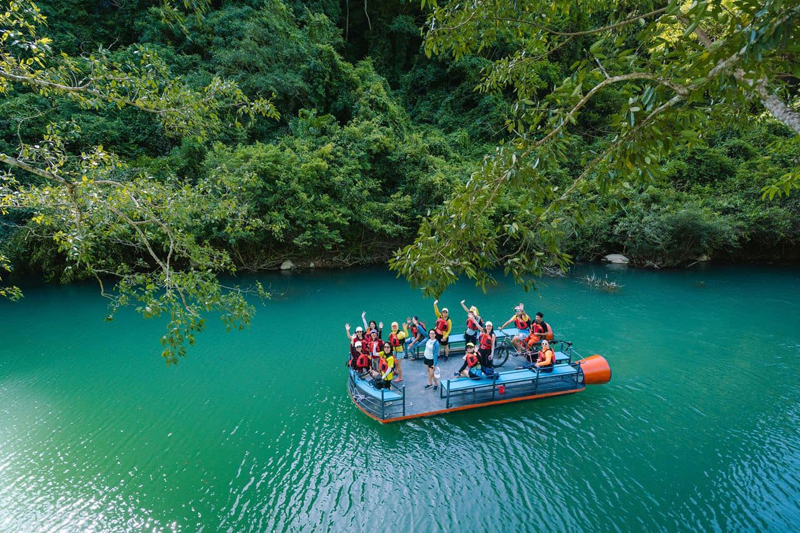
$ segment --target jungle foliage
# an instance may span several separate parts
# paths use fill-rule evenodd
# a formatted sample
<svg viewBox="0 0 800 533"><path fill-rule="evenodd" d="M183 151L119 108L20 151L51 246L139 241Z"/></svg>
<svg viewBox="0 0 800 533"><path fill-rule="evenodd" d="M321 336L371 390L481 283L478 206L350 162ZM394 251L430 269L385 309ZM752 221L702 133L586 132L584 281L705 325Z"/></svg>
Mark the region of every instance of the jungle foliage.
<svg viewBox="0 0 800 533"><path fill-rule="evenodd" d="M341 266L392 259L392 267L432 295L463 274L484 286L497 266L528 284L545 268L620 251L642 266L682 266L706 256L733 261L773 261L796 257L800 235L797 170L800 153L792 120L797 108L797 2L770 0L759 10L746 0L689 3L604 1L432 3L382 0L363 4L326 0L168 1L4 0L0 14L0 269L62 282L96 278L113 309L133 305L144 317L169 316L163 355L170 364L183 355L210 312L219 314L230 329L248 325L254 311L244 288L221 284L218 276L278 267L283 260ZM5 284L0 296L20 297L20 291Z"/></svg>

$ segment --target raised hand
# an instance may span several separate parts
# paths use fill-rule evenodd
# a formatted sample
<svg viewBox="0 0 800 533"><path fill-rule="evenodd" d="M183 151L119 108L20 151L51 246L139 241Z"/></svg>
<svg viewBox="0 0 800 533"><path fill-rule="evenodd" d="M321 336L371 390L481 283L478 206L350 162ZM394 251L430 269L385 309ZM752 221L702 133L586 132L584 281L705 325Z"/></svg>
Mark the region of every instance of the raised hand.
<svg viewBox="0 0 800 533"><path fill-rule="evenodd" d="M363 317L361 318L364 318L366 314L366 311L363 311L361 316Z"/></svg>
<svg viewBox="0 0 800 533"><path fill-rule="evenodd" d="M348 329L349 331L350 327L349 323L346 323L345 325L347 331Z"/></svg>
<svg viewBox="0 0 800 533"><path fill-rule="evenodd" d="M378 327L379 325L379 330L382 330L384 326L383 322L379 322Z"/></svg>

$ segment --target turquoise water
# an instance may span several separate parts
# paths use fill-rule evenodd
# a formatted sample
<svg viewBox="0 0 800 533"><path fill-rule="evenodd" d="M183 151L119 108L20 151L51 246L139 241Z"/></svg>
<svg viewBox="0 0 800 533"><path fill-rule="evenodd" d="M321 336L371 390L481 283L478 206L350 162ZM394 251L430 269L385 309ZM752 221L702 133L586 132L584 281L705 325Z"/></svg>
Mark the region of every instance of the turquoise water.
<svg viewBox="0 0 800 533"><path fill-rule="evenodd" d="M547 279L539 294L526 294L505 280L485 296L466 283L449 289L441 299L461 325L460 299L478 306L482 315L497 322L509 317L514 303L523 300L530 311L542 310L558 335L572 339L578 352L605 354L614 372L611 383L568 396L500 406L382 426L356 409L346 393L344 321L358 324L361 311L387 323L416 313L431 321L432 304L383 269L262 276L276 295L259 312L250 331L227 334L214 321L178 368L165 368L158 354L162 324L126 313L105 324L106 306L93 285L28 288L21 303L0 302L0 530L330 530L606 530L791 530L800 522L800 270L772 268L718 268L654 272L586 266L565 279ZM591 289L575 278L593 272L624 284L616 294Z"/></svg>

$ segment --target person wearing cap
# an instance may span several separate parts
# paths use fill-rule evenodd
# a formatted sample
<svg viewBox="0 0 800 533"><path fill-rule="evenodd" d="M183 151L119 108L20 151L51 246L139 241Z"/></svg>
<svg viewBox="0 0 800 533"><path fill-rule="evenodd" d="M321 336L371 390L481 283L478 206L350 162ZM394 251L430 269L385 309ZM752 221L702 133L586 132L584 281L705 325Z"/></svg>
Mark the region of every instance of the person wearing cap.
<svg viewBox="0 0 800 533"><path fill-rule="evenodd" d="M424 362L427 368L428 378L428 384L423 388L428 389L432 387L434 391L438 389L439 381L435 374L435 369L438 364L439 342L436 338L436 333L434 329L431 329L428 333L428 339L424 344Z"/></svg>
<svg viewBox="0 0 800 533"><path fill-rule="evenodd" d="M367 342L369 347L369 352L372 358L372 366L373 370L378 370L379 364L380 354L382 350L383 343L378 336L378 332L375 328L370 331L370 337Z"/></svg>
<svg viewBox="0 0 800 533"><path fill-rule="evenodd" d="M522 351L522 341L529 336L531 320L529 316L524 310L524 306L521 302L515 309L515 314L500 327L501 330L513 321L518 331L512 340L512 343L518 354Z"/></svg>
<svg viewBox="0 0 800 533"><path fill-rule="evenodd" d="M438 303L438 299L434 302L433 306L437 320L436 319L435 329L437 333L437 339L444 348L444 357L445 361L449 360L449 354L450 350L449 343L449 336L452 330L452 321L449 316L449 310L444 307L440 313L437 305Z"/></svg>
<svg viewBox="0 0 800 533"><path fill-rule="evenodd" d="M467 342L471 342L475 345L478 341L478 334L483 324L483 322L478 312L478 310L474 305L468 308L465 304L465 300L461 300L461 305L468 316L466 324L466 330L464 334L465 340Z"/></svg>
<svg viewBox="0 0 800 533"><path fill-rule="evenodd" d="M367 343L368 339L364 336L364 329L360 326L357 327L355 333L351 335L350 330L350 324L345 324L346 333L350 342L351 356L358 356L359 353L369 353ZM360 348L357 350L355 346L356 342L360 343Z"/></svg>
<svg viewBox="0 0 800 533"><path fill-rule="evenodd" d="M370 371L370 356L362 351L361 352L362 345L362 341L356 341L355 346L356 350L360 353L354 358L351 357L350 366L360 374L363 375L362 376Z"/></svg>
<svg viewBox="0 0 800 533"><path fill-rule="evenodd" d="M463 358L464 362L458 372L455 372L455 376L468 377L475 379L480 377L481 364L478 356L475 352L475 344L469 341L466 345L466 352Z"/></svg>
<svg viewBox="0 0 800 533"><path fill-rule="evenodd" d="M404 343L406 336L406 332L399 329L399 324L396 322L391 322L391 332L389 336L389 343L392 348L394 357L393 357L397 372L397 379L393 380L396 382L403 382L403 375L400 355L404 352Z"/></svg>

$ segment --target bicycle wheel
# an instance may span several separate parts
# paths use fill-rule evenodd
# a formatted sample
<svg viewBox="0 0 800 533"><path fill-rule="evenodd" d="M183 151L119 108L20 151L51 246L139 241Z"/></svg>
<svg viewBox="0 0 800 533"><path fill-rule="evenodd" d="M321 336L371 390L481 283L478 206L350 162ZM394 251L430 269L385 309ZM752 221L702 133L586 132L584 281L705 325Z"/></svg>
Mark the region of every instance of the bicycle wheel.
<svg viewBox="0 0 800 533"><path fill-rule="evenodd" d="M508 359L510 351L514 349L514 348L504 341L498 346L496 346L494 355L493 360L493 367L497 368L504 365Z"/></svg>

